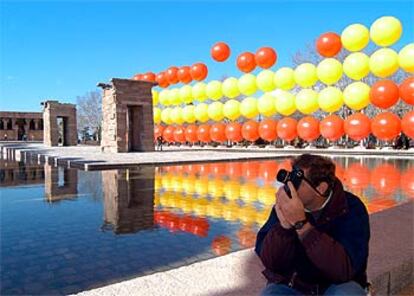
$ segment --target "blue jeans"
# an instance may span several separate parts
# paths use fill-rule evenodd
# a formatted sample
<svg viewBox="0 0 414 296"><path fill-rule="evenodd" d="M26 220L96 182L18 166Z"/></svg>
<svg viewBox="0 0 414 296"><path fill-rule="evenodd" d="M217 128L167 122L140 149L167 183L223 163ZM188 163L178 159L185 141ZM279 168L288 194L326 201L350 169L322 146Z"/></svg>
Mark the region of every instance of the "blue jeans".
<svg viewBox="0 0 414 296"><path fill-rule="evenodd" d="M352 281L337 285L332 285L327 289L323 295L336 296L366 296L367 292L357 283ZM272 283L268 285L261 293L262 296L272 295L302 295L300 292L283 284L276 284Z"/></svg>

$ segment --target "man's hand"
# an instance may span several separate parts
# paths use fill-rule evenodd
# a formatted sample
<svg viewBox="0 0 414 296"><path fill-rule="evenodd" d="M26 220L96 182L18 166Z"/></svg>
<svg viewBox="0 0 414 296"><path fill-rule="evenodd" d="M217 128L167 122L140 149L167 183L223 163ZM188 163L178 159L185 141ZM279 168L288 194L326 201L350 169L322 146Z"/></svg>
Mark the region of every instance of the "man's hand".
<svg viewBox="0 0 414 296"><path fill-rule="evenodd" d="M292 183L289 180L288 184L291 194L291 199L287 194L283 188L283 186L277 193L276 210L278 206L286 222L292 226L297 222L305 219L306 218L303 204L301 200L298 196L297 192Z"/></svg>
<svg viewBox="0 0 414 296"><path fill-rule="evenodd" d="M277 202L274 206L276 213L280 223L283 228L288 229L292 228L292 225L288 222L287 221L284 216L282 212L278 203Z"/></svg>

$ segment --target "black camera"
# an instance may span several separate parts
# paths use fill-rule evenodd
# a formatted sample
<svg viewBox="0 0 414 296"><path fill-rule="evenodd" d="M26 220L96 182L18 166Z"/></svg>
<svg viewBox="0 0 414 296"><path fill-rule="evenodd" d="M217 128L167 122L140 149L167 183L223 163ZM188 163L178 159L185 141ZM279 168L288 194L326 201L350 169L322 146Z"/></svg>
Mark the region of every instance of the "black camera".
<svg viewBox="0 0 414 296"><path fill-rule="evenodd" d="M291 197L291 193L289 188L287 184L289 180L294 185L295 189L298 189L304 177L304 171L301 169L297 167L293 167L292 171L290 172L284 169L281 169L278 173L276 179L280 182L285 184L284 189L289 197L290 199Z"/></svg>

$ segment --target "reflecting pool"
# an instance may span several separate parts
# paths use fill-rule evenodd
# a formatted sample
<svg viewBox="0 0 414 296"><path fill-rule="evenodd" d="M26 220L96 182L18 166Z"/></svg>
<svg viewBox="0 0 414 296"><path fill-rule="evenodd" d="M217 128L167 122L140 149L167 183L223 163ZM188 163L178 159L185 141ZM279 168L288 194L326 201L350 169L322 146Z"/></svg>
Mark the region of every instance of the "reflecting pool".
<svg viewBox="0 0 414 296"><path fill-rule="evenodd" d="M88 172L43 164L29 164L0 160L1 278L1 294L69 294L135 277L170 269L254 246L256 232L267 218L279 184L274 180L279 168L290 169L289 158L272 160L206 163L159 167L145 166L127 169ZM414 198L414 165L412 161L399 159L393 160L336 157L337 175L347 189L359 195L371 213L384 210Z"/></svg>

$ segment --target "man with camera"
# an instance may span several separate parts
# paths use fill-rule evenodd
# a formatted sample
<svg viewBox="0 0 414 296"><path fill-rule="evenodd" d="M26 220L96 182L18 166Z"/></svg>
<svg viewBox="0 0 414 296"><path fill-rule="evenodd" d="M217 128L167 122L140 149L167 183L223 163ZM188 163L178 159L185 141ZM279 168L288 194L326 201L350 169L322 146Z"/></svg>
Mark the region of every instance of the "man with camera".
<svg viewBox="0 0 414 296"><path fill-rule="evenodd" d="M330 159L316 155L304 154L293 160L291 173L280 169L277 180L286 184L279 189L276 195L276 202L271 211L270 217L258 233L255 250L265 267L263 274L268 279L268 284L261 295L366 295L367 278L366 273L370 232L368 214L364 205L359 198L351 193L344 191L342 184L335 176L335 165Z"/></svg>

